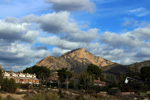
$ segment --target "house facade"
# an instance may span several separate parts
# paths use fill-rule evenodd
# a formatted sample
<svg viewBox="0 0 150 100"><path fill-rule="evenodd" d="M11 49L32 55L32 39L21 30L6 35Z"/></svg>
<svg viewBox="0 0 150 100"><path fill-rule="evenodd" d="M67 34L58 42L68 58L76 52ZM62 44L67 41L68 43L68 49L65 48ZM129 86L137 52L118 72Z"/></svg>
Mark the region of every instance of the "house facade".
<svg viewBox="0 0 150 100"><path fill-rule="evenodd" d="M99 86L102 87L106 85L106 82L100 81L100 78L97 79L99 80L94 80L94 84L95 86Z"/></svg>
<svg viewBox="0 0 150 100"><path fill-rule="evenodd" d="M39 84L39 80L37 79L35 74L22 73L8 72L4 72L4 73L3 77L6 78L11 79L9 78L13 78L14 79L16 83L29 84Z"/></svg>

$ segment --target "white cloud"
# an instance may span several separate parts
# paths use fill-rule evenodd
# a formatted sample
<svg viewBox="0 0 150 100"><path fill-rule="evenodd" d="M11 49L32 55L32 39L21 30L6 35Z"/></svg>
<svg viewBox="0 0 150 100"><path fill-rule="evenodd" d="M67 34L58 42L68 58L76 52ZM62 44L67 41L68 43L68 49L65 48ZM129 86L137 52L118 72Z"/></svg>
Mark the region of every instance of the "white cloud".
<svg viewBox="0 0 150 100"><path fill-rule="evenodd" d="M92 2L89 1L91 0L44 0L48 3L51 3L52 4L52 8L57 11L75 11L84 10L88 11L92 13L94 12L96 8L94 3Z"/></svg>
<svg viewBox="0 0 150 100"><path fill-rule="evenodd" d="M52 55L55 56L59 56L71 50L69 49L62 49L58 47L54 47L52 51Z"/></svg>
<svg viewBox="0 0 150 100"><path fill-rule="evenodd" d="M145 16L150 14L150 11L145 8L141 7L139 8L133 9L128 11L128 13L133 14L140 17Z"/></svg>
<svg viewBox="0 0 150 100"><path fill-rule="evenodd" d="M37 50L32 50L31 48L31 44L25 44L11 43L11 45L6 46L2 46L0 49L0 62L3 62L2 65L4 68L4 69L7 68L5 69L9 68L9 70L13 70L17 71L20 69L13 69L13 67L17 66L21 66L19 67L24 68L28 66L29 68L29 64L33 63L38 60L42 58L48 56L46 55L50 55L50 54L49 50L43 50L45 49Z"/></svg>
<svg viewBox="0 0 150 100"><path fill-rule="evenodd" d="M71 41L89 42L90 42L98 38L98 34L97 36L99 30L95 28L91 29L89 29L86 31L84 31L80 30L76 22L70 20L73 20L70 17L70 13L68 12L58 12L60 13L56 13L46 14L38 17L34 15L30 15L23 18L22 17L22 21L33 23L33 22L37 24L39 24L39 28L48 33L49 34L53 34L60 35L65 39Z"/></svg>
<svg viewBox="0 0 150 100"><path fill-rule="evenodd" d="M39 33L36 31L29 30L27 26L31 26L29 24L25 23L20 23L22 24L16 23L12 23L0 20L0 27L1 25L0 30L0 39L2 39L4 41L11 42L9 43L16 41L22 41L29 42L33 42L36 37L37 37Z"/></svg>
<svg viewBox="0 0 150 100"><path fill-rule="evenodd" d="M60 38L55 36L52 36L48 37L38 37L37 41L41 43L55 46L60 48L67 49L75 49L79 47L80 45L80 43L76 42L74 42L68 41L64 39L60 39Z"/></svg>
<svg viewBox="0 0 150 100"><path fill-rule="evenodd" d="M104 46L101 48L105 48L105 50L107 50L99 55L101 55L105 58L109 59L113 61L114 60L118 62L118 63L125 64L131 64L140 61L142 61L150 59L150 53L148 51L150 48L149 43L150 45L150 28L148 25L147 27L139 28L137 28L132 31L127 32L125 33L119 34L115 33L105 32L105 33L101 35L101 42L105 44L105 47ZM144 41L147 40L147 42Z"/></svg>
<svg viewBox="0 0 150 100"><path fill-rule="evenodd" d="M68 34L70 35L68 37L68 35L64 37L66 39L71 41L82 42L87 42L85 43L90 42L97 39L98 37L98 32L99 30L95 28L96 29L90 29L86 31L80 31Z"/></svg>
<svg viewBox="0 0 150 100"><path fill-rule="evenodd" d="M72 22L70 22L70 13L66 12L62 12L58 13L54 13L43 15L37 18L37 23L39 23L41 28L45 31L52 33L58 33L56 34L62 33L66 33L64 32L70 33L78 31L78 27L76 23Z"/></svg>
<svg viewBox="0 0 150 100"><path fill-rule="evenodd" d="M101 37L101 41L104 43L107 43L113 46L118 48L123 47L124 48L129 47L133 47L140 46L144 44L144 41L142 41L138 38L136 36L132 35L132 32L128 32L123 34L119 34L107 32L106 32L100 36L103 36Z"/></svg>

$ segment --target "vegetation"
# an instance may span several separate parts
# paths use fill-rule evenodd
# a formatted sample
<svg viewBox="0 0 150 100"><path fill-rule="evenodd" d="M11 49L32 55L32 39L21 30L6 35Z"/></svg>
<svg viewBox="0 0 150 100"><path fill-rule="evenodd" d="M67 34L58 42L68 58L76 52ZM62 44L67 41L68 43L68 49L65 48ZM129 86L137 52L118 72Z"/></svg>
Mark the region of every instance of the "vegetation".
<svg viewBox="0 0 150 100"><path fill-rule="evenodd" d="M79 87L83 89L89 89L94 86L92 85L94 84L93 81L94 80L93 76L86 72L85 72L81 73L81 74L79 78Z"/></svg>
<svg viewBox="0 0 150 100"><path fill-rule="evenodd" d="M81 73L79 79L79 89L86 89L87 91L91 91L92 93L92 91L96 92L100 90L101 90L101 89L95 86L94 85L94 80L100 78L102 80L104 80L104 76L101 69L97 66L93 64L91 64L87 67L86 71Z"/></svg>
<svg viewBox="0 0 150 100"><path fill-rule="evenodd" d="M102 71L97 65L91 64L87 67L87 72L91 75L93 75L96 80L97 78L98 80L99 76L102 81L104 78L104 74L103 76Z"/></svg>
<svg viewBox="0 0 150 100"><path fill-rule="evenodd" d="M1 86L3 79L3 73L1 69L0 70L0 86Z"/></svg>
<svg viewBox="0 0 150 100"><path fill-rule="evenodd" d="M25 97L25 100L70 100L96 100L100 99L97 93L98 93L101 91L105 91L110 95L119 95L120 91L124 92L138 92L139 95L144 95L149 96L150 94L150 93L146 92L150 90L149 82L150 84L150 67L145 67L141 68L140 72L139 72L135 70L128 69L127 72L127 73L119 75L121 76L119 77L114 76L110 75L107 75L105 80L107 84L104 87L94 86L94 80L99 78L100 76L101 80L104 80L104 76L101 69L98 66L91 64L87 67L86 71L81 73L78 77L74 78L72 78L72 73L65 68L63 68L59 70L57 70L59 78L59 81L64 84L65 82L68 83L68 82L71 78L70 84L72 85L72 89L73 88L76 82L75 83L75 79L77 79L77 88L75 89L79 89L79 92L81 92L80 90L84 89L84 92L82 91L83 94L75 97L72 97L64 95L64 92L62 88L63 87L59 88L58 94L57 92L47 92L36 94L29 94L29 96ZM36 74L38 78L44 82L45 81L47 81L50 76L50 71L48 68L41 66L34 66L30 68L27 68L22 72L27 73ZM1 81L2 90L13 93L16 90L17 86L14 79L2 79L2 72L0 69L0 78L4 81ZM28 89L28 85L24 84L18 84L19 87L23 89ZM130 77L131 79L126 85L125 81L126 77ZM84 95L87 94L88 99L81 95ZM1 97L0 96L0 100L2 98L2 100L7 100L7 99ZM42 87L37 87L37 89L38 89L42 88L44 90ZM50 82L48 86L52 86ZM16 100L12 98L8 100L14 100ZM57 86L58 86L57 82L56 85Z"/></svg>
<svg viewBox="0 0 150 100"><path fill-rule="evenodd" d="M107 86L110 87L118 87L119 83L119 81L117 77L113 75L107 75L105 81L106 79Z"/></svg>
<svg viewBox="0 0 150 100"><path fill-rule="evenodd" d="M5 78L5 80L4 78L1 86L2 90L4 90L4 91L12 93L16 91L17 87L17 85L14 79L9 79Z"/></svg>
<svg viewBox="0 0 150 100"><path fill-rule="evenodd" d="M0 100L18 100L8 95L6 98L4 98L1 96L0 95Z"/></svg>
<svg viewBox="0 0 150 100"><path fill-rule="evenodd" d="M150 83L150 66L145 67L141 68L140 73L141 71L141 76L142 80L148 82L146 83Z"/></svg>
<svg viewBox="0 0 150 100"><path fill-rule="evenodd" d="M63 68L59 70L57 70L60 82L65 82L68 77L69 80L72 76L72 73L69 71L67 71L67 68Z"/></svg>
<svg viewBox="0 0 150 100"><path fill-rule="evenodd" d="M46 93L42 94L43 93L39 94L34 94L29 96L24 99L27 100L60 100L60 99L59 95L55 92L50 92Z"/></svg>
<svg viewBox="0 0 150 100"><path fill-rule="evenodd" d="M150 90L150 85L149 87L150 79L150 72L149 74L150 70L150 67L142 67L140 71L140 72L136 70L138 69L132 69L130 68L128 69L126 74L122 74L120 77L119 82L119 87L121 90L122 91L128 91L133 92L131 91L135 92L146 91ZM128 77L128 82L129 83L125 84L125 80L128 76L129 78Z"/></svg>
<svg viewBox="0 0 150 100"><path fill-rule="evenodd" d="M118 88L111 88L109 89L108 90L108 94L113 95L114 95L121 92L120 91Z"/></svg>
<svg viewBox="0 0 150 100"><path fill-rule="evenodd" d="M36 74L37 78L43 83L49 79L47 78L49 78L51 73L50 69L46 68L48 67L40 66L36 66L35 64L35 66L28 68L27 68L22 72L25 73Z"/></svg>
<svg viewBox="0 0 150 100"><path fill-rule="evenodd" d="M105 97L101 95L95 94L83 94L83 93L76 95L74 95L63 93L63 97L62 97L56 92L46 92L48 93L43 93L30 95L26 97L25 96L25 100L117 100L113 98L115 97Z"/></svg>

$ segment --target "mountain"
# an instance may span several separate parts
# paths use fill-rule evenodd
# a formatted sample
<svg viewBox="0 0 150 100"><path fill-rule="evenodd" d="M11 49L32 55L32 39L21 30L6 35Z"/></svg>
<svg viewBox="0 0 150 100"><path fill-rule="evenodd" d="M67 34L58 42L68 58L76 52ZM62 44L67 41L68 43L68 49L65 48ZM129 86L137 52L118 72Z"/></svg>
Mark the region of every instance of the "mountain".
<svg viewBox="0 0 150 100"><path fill-rule="evenodd" d="M136 71L141 71L139 70L143 67L150 66L150 60L146 60L148 61L139 62L126 66L129 67L131 70Z"/></svg>
<svg viewBox="0 0 150 100"><path fill-rule="evenodd" d="M127 66L115 63L114 64L103 67L102 69L105 74L108 74L118 76L121 74L127 73L126 72L128 68Z"/></svg>
<svg viewBox="0 0 150 100"><path fill-rule="evenodd" d="M106 66L116 64L110 61L94 55L87 51L83 48L78 48L80 49L76 49L66 53L61 56L57 57L49 56L46 57L40 61L37 62L36 65L41 66L45 66L52 70L57 70L63 68L67 68L73 72L79 73L86 70L87 66L92 63L93 64L94 64L102 68Z"/></svg>
<svg viewBox="0 0 150 100"><path fill-rule="evenodd" d="M4 70L0 64L0 68L4 73Z"/></svg>

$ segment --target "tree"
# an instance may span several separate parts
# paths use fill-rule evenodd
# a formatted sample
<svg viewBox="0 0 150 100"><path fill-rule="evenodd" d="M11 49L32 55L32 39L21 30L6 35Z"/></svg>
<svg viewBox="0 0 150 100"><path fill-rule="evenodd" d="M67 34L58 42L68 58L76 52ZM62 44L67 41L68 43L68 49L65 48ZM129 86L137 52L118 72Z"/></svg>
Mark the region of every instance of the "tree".
<svg viewBox="0 0 150 100"><path fill-rule="evenodd" d="M106 77L107 86L110 87L117 87L119 82L117 81L119 81L117 77L113 75L109 75L109 73Z"/></svg>
<svg viewBox="0 0 150 100"><path fill-rule="evenodd" d="M146 66L148 67L142 67L140 71L141 72L141 76L142 80L146 81L146 82L150 83L150 66Z"/></svg>
<svg viewBox="0 0 150 100"><path fill-rule="evenodd" d="M25 73L36 74L37 78L41 80L41 82L47 81L47 80L50 76L51 72L50 69L49 69L46 67L42 66L38 66L34 65L33 67L27 68L22 72Z"/></svg>
<svg viewBox="0 0 150 100"><path fill-rule="evenodd" d="M12 93L16 91L17 87L17 85L14 79L10 78L12 79L9 79L5 78L5 80L4 78L1 86L2 90L6 91L7 92L11 92Z"/></svg>
<svg viewBox="0 0 150 100"><path fill-rule="evenodd" d="M79 78L79 83L81 88L88 89L93 86L93 80L94 80L93 76L86 72L85 72L81 73L81 74Z"/></svg>
<svg viewBox="0 0 150 100"><path fill-rule="evenodd" d="M1 68L0 70L0 86L2 84L3 78L3 72Z"/></svg>
<svg viewBox="0 0 150 100"><path fill-rule="evenodd" d="M59 70L57 70L60 82L65 82L68 77L69 80L72 76L72 73L69 71L67 71L67 68L63 68Z"/></svg>
<svg viewBox="0 0 150 100"><path fill-rule="evenodd" d="M87 67L87 72L91 75L93 75L95 79L99 79L97 78L100 77L102 81L104 78L104 74L103 76L102 71L97 65L91 64Z"/></svg>

